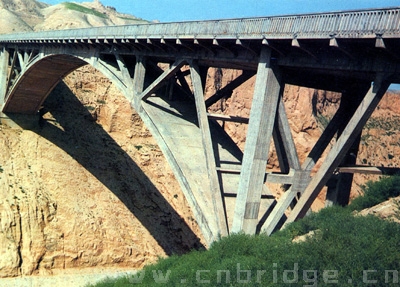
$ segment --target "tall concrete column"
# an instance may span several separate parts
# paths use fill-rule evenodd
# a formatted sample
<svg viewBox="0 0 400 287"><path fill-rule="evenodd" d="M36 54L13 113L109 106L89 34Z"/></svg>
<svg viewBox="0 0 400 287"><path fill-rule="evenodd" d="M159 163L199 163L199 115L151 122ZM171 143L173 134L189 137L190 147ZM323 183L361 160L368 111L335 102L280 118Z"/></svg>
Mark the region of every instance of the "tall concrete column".
<svg viewBox="0 0 400 287"><path fill-rule="evenodd" d="M2 107L4 104L7 91L7 82L8 66L9 54L7 50L3 47L0 51L0 106Z"/></svg>
<svg viewBox="0 0 400 287"><path fill-rule="evenodd" d="M258 222L261 198L263 188L270 145L273 134L274 126L277 110L278 102L281 91L280 77L277 68L271 65L271 51L269 47L264 47L261 52L258 66L254 93L251 110L241 172L235 207L232 232L239 232L243 231L248 234L255 234Z"/></svg>

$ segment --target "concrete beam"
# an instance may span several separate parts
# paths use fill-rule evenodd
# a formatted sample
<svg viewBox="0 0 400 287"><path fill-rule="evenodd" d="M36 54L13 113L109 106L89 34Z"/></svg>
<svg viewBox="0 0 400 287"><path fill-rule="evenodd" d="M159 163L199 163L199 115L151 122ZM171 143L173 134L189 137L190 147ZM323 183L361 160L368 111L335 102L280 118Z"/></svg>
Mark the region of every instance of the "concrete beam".
<svg viewBox="0 0 400 287"><path fill-rule="evenodd" d="M239 232L243 231L249 234L255 234L258 223L260 204L269 150L273 132L279 96L282 91L280 83L280 76L276 67L271 66L271 50L267 47L263 47L260 55L253 98L247 135L237 197L236 201L232 228L232 232Z"/></svg>
<svg viewBox="0 0 400 287"><path fill-rule="evenodd" d="M345 174L340 174L331 178L328 187L325 204L325 206L330 206L336 204L344 206L349 203L350 195L353 179L353 174L347 173ZM354 111L363 99L364 95L367 93L370 86L370 82L365 82L363 83L351 85L347 90L343 92L340 105L346 112L344 113L343 122L348 122L354 113ZM361 139L361 130L351 147L347 153L341 165L352 165L356 164L357 156ZM343 124L338 130L337 137L340 137L345 127Z"/></svg>
<svg viewBox="0 0 400 287"><path fill-rule="evenodd" d="M7 78L8 72L7 74L8 68L9 54L7 50L3 47L0 51L0 108L4 105L6 93L7 93Z"/></svg>
<svg viewBox="0 0 400 287"><path fill-rule="evenodd" d="M212 205L212 210L216 217L218 227L220 236L227 236L228 232L227 219L219 182L216 168L216 164L212 139L211 136L204 96L203 87L200 75L200 69L194 60L190 65L190 70L193 87L196 106L198 121L202 136L202 140L207 167L207 170L210 183L209 189L211 193ZM208 192L206 188L204 192Z"/></svg>
<svg viewBox="0 0 400 287"><path fill-rule="evenodd" d="M135 66L133 82L133 94L128 98L135 109L137 109L140 101L139 99L139 95L143 92L145 79L146 71L146 59L147 58L139 56L141 57L137 57Z"/></svg>
<svg viewBox="0 0 400 287"><path fill-rule="evenodd" d="M177 59L171 66L168 70L167 70L161 75L148 87L146 89L140 96L140 100L144 101L149 97L150 97L152 93L158 89L161 85L163 85L165 80L167 80L175 74L186 62L185 60L181 59Z"/></svg>

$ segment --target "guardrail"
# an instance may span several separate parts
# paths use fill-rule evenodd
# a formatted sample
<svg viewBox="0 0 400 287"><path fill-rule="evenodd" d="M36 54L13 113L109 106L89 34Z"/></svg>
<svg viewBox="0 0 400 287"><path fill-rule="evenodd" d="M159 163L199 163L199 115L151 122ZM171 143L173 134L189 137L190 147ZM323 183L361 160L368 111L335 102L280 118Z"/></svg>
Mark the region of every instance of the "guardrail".
<svg viewBox="0 0 400 287"><path fill-rule="evenodd" d="M35 32L0 35L0 42L13 42L33 40L58 40L81 39L173 39L181 38L198 39L238 39L291 39L295 38L300 39L349 38L374 38L378 36L393 38L400 37L400 7L378 9L309 14L269 17L233 19L202 21L142 24L118 26L113 26L79 29Z"/></svg>

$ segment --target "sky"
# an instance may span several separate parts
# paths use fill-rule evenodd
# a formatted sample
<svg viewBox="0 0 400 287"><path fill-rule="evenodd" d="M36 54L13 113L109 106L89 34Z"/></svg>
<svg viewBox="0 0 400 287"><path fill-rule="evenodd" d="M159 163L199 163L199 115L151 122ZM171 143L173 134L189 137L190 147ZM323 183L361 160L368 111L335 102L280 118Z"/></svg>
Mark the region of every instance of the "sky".
<svg viewBox="0 0 400 287"><path fill-rule="evenodd" d="M147 20L158 20L162 22L220 19L233 18L267 16L271 16L306 13L337 11L400 6L400 0L100 0L104 5L115 7L118 12L131 14L137 17ZM64 2L89 2L94 0L40 0L49 4L56 4Z"/></svg>

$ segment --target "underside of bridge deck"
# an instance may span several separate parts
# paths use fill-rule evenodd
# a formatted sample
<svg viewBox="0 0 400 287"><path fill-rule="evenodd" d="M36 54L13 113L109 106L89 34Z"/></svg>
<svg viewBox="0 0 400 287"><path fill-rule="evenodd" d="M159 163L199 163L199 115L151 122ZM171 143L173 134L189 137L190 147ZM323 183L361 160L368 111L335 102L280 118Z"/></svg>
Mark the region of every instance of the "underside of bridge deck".
<svg viewBox="0 0 400 287"><path fill-rule="evenodd" d="M130 101L156 139L173 169L206 239L210 243L233 232L245 232L251 234L262 232L269 234L283 225L305 216L315 198L330 179L336 180L328 192L328 203L347 204L351 179L349 175L333 176L344 163L349 168L356 163L348 154L357 152L361 130L391 83L400 83L400 40L396 38L368 37L328 38L320 39L295 37L291 39L269 38L264 35L261 39L219 37L209 38L106 38L90 38L58 40L22 41L3 44L0 53L0 81L5 113L36 113L46 97L63 76L86 63L90 64L110 78ZM343 93L341 105L304 162L300 162L282 99L285 83ZM210 106L231 96L231 92L255 75L256 77L251 109L249 118L211 113ZM204 90L209 68L225 68L242 70L238 76L212 96L205 99ZM226 120L248 125L245 147L242 151L223 128ZM268 154L273 141L281 172L272 172L267 169ZM286 190L278 200L265 183L281 184ZM335 136L336 140L322 164L316 169L316 164Z"/></svg>

